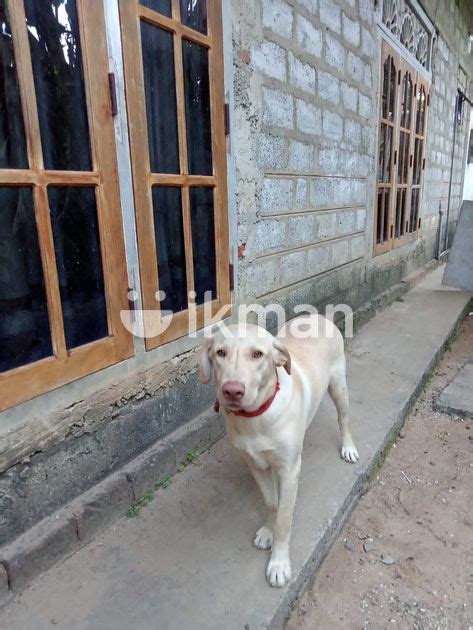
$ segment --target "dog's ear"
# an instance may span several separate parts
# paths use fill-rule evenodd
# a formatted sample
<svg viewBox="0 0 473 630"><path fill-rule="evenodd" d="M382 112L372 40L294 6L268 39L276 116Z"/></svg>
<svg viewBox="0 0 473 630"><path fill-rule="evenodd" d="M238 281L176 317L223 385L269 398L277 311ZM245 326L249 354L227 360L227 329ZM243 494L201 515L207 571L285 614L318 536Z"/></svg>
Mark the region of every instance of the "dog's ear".
<svg viewBox="0 0 473 630"><path fill-rule="evenodd" d="M208 337L203 340L200 348L199 355L200 381L205 384L209 383L211 379L212 369L212 363L209 356L209 353L212 347L214 341L214 337Z"/></svg>
<svg viewBox="0 0 473 630"><path fill-rule="evenodd" d="M276 366L283 366L288 374L291 374L291 357L289 352L279 338L275 338L273 344L273 356L274 362Z"/></svg>

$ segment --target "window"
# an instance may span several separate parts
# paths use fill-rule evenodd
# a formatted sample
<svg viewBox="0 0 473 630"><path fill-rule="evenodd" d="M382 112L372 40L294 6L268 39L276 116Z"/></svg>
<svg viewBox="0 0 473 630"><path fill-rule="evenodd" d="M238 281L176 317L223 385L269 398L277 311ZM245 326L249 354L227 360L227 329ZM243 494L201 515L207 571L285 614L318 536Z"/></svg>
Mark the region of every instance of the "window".
<svg viewBox="0 0 473 630"><path fill-rule="evenodd" d="M115 155L115 142L108 87L108 59L102 3L94 0L62 0L47 3L34 0L0 0L0 410L122 360L132 354L132 338L120 322L120 309L127 309L127 284Z"/></svg>
<svg viewBox="0 0 473 630"><path fill-rule="evenodd" d="M417 234L420 227L420 207L423 171L425 166L424 151L428 98L428 82L394 51L387 43L383 42L382 52L380 118L378 137L378 154L376 196L376 213L374 247L374 253L379 254L404 244L410 237Z"/></svg>
<svg viewBox="0 0 473 630"><path fill-rule="evenodd" d="M189 328L202 326L205 301L214 313L230 302L225 147L222 42L220 2L200 0L121 0L120 5L130 139L145 330L147 350L185 334ZM169 311L175 313L170 326L165 330L155 323L164 319Z"/></svg>
<svg viewBox="0 0 473 630"><path fill-rule="evenodd" d="M382 0L382 6L380 26L385 33L399 43L415 62L428 71L431 71L432 45L435 35L435 28L417 0Z"/></svg>

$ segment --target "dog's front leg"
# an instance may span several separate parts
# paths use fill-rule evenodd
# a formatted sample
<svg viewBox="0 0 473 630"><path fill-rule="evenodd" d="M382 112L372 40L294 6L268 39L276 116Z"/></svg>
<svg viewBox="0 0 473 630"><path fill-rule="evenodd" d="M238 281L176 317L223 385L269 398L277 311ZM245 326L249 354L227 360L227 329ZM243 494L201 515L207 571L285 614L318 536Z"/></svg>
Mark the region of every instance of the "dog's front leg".
<svg viewBox="0 0 473 630"><path fill-rule="evenodd" d="M296 499L301 462L299 457L298 463L288 470L284 470L279 473L279 504L273 528L273 541L271 557L268 564L266 572L266 576L271 586L283 587L291 577L291 569L289 549L290 538L294 508Z"/></svg>
<svg viewBox="0 0 473 630"><path fill-rule="evenodd" d="M266 522L256 533L254 540L254 545L259 549L270 549L273 541L273 529L279 501L276 480L273 472L270 467L263 469L257 467L252 459L248 456L243 455L243 458L246 462L260 490L263 497L267 512L267 517Z"/></svg>
<svg viewBox="0 0 473 630"><path fill-rule="evenodd" d="M275 478L273 472L269 467L263 471L254 467L250 467L253 475L262 493L267 511L267 518L266 522L256 533L254 540L254 545L260 549L270 549L273 543L273 529L278 507L278 495Z"/></svg>

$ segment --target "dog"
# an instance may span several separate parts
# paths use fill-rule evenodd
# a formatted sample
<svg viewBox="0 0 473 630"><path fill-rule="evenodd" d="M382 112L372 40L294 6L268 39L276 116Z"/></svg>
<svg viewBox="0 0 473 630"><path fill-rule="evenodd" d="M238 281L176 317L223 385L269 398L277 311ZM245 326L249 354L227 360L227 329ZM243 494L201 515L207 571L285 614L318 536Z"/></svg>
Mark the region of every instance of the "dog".
<svg viewBox="0 0 473 630"><path fill-rule="evenodd" d="M289 543L300 470L304 436L327 389L336 407L342 442L341 456L346 462L355 463L359 458L349 428L348 408L349 404L345 372L346 368L343 337L337 327L330 321L318 315L297 317L284 325L276 337L261 327L250 324L235 324L204 339L200 351L200 377L202 383L209 383L213 372L217 400L215 409L223 411L230 440L248 466L263 496L267 511L267 521L256 533L253 544L259 549L272 549L266 572L267 580L271 586L282 587L291 579Z"/></svg>

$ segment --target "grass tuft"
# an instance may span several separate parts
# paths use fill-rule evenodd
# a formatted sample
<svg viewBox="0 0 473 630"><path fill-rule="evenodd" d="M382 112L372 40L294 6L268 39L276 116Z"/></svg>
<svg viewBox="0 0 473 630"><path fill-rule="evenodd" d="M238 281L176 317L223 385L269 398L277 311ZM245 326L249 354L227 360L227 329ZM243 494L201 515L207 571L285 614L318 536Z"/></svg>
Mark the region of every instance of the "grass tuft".
<svg viewBox="0 0 473 630"><path fill-rule="evenodd" d="M129 518L134 518L138 516L142 508L150 504L155 498L156 492L161 488L167 488L172 482L172 474L168 474L162 479L155 483L153 489L148 491L126 511L125 516ZM177 471L181 472L201 454L197 451L193 450L189 450L186 455L185 460L180 463L177 467Z"/></svg>

